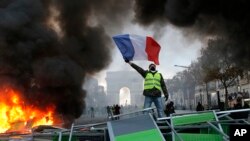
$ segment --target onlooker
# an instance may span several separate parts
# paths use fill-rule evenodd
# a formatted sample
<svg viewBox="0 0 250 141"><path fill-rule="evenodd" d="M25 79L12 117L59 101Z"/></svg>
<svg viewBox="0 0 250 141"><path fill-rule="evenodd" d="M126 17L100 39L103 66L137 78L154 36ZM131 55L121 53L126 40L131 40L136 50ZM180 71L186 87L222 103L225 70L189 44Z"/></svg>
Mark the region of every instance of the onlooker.
<svg viewBox="0 0 250 141"><path fill-rule="evenodd" d="M204 111L204 108L202 104L200 103L202 102L198 102L196 109L196 111Z"/></svg>
<svg viewBox="0 0 250 141"><path fill-rule="evenodd" d="M106 108L108 116L109 119L112 115L111 107L109 106L106 107Z"/></svg>
<svg viewBox="0 0 250 141"><path fill-rule="evenodd" d="M236 113L231 113L230 116L231 117L234 119L247 119L248 117L248 112L234 112ZM242 103L242 99L243 98L239 97L235 100L238 102L234 105L234 110L244 109L243 108ZM246 104L245 107L247 107Z"/></svg>
<svg viewBox="0 0 250 141"><path fill-rule="evenodd" d="M175 102L171 101L167 104L166 103L166 107L164 113L165 111L166 116L170 116L170 114L175 113L174 103Z"/></svg>
<svg viewBox="0 0 250 141"><path fill-rule="evenodd" d="M245 109L249 108L249 104L246 102L244 102L243 108Z"/></svg>
<svg viewBox="0 0 250 141"><path fill-rule="evenodd" d="M243 111L243 118L248 119L249 113L249 111L245 111L244 113ZM249 106L247 102L244 102L243 109L245 109L249 108Z"/></svg>
<svg viewBox="0 0 250 141"><path fill-rule="evenodd" d="M234 105L234 109L242 109L243 107L242 106L242 102L241 98L238 97L236 100L238 102Z"/></svg>
<svg viewBox="0 0 250 141"><path fill-rule="evenodd" d="M117 103L114 108L115 113L113 114L118 115L120 114L120 110L121 108ZM115 119L119 119L119 116L115 118Z"/></svg>
<svg viewBox="0 0 250 141"><path fill-rule="evenodd" d="M94 107L92 107L90 108L91 114L91 118L94 118L95 116L94 114L95 110L94 112Z"/></svg>

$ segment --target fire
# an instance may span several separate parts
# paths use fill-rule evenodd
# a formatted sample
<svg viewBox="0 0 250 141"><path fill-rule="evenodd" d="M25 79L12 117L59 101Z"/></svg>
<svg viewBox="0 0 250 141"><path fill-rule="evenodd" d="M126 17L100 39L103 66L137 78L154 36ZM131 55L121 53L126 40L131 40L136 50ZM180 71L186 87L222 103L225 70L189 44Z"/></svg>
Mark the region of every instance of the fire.
<svg viewBox="0 0 250 141"><path fill-rule="evenodd" d="M13 89L9 88L0 89L0 133L3 133L9 131L27 130L30 129L35 126L42 125L53 125L55 119L54 119L53 115L55 110L54 106L48 106L45 110L41 111L41 110L31 105L27 105L22 98L20 93L17 91Z"/></svg>

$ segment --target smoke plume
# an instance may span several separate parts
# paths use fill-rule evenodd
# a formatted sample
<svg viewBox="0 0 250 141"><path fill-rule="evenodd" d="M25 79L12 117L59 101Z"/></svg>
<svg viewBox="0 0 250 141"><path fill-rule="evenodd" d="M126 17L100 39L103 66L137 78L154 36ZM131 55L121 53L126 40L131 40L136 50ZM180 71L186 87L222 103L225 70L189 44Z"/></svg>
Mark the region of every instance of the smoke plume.
<svg viewBox="0 0 250 141"><path fill-rule="evenodd" d="M246 0L158 0L154 1L148 0L136 0L134 8L135 14L135 20L139 23L143 25L150 25L154 23L161 22L172 24L181 28L187 36L199 35L195 38L206 37L212 37L213 39L220 38L225 39L233 46L229 47L232 51L236 63L244 67L249 68L250 64L249 61L250 57L250 53L248 48L249 44L248 38L249 40L250 30L249 28L250 24L250 1Z"/></svg>
<svg viewBox="0 0 250 141"><path fill-rule="evenodd" d="M27 104L43 108L52 103L56 105L56 112L63 116L66 126L70 124L73 120L81 115L85 106L84 98L86 93L82 88L84 78L86 74L93 74L108 66L111 61L111 49L110 40L101 24L104 21L122 23L119 14L126 15L127 12L126 7L131 4L123 0L116 3L112 0L108 0L101 2L97 0L90 1L86 0L0 0L0 84L10 83L21 90L24 95ZM121 10L125 12L117 12Z"/></svg>

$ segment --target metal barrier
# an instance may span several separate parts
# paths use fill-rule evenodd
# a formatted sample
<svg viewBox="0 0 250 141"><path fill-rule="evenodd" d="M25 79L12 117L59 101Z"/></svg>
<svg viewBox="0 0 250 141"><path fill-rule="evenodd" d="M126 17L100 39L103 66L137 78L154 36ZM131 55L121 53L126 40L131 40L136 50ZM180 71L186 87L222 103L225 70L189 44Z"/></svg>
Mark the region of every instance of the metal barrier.
<svg viewBox="0 0 250 141"><path fill-rule="evenodd" d="M110 121L109 120L107 124L110 138L110 141L136 141L141 140L139 141L146 140L150 140L165 141L165 138L164 138L151 113L146 113L148 114L144 114L133 117L131 117L124 119Z"/></svg>
<svg viewBox="0 0 250 141"><path fill-rule="evenodd" d="M166 124L170 127L172 134L172 141L179 140L183 140L184 137L186 141L187 140L193 140L197 139L198 140L202 138L202 140L206 140L206 136L208 140L221 140L220 137L224 140L228 141L229 139L228 133L225 133L223 129L222 124L229 124L227 125L234 124L231 122L238 122L237 124L241 123L242 124L249 124L249 122L244 119L237 119L237 120L230 118L230 114L234 113L236 114L240 113L245 112L249 113L250 109L250 108L246 108L248 109L240 109L234 110L220 111L210 110L208 111L194 112L182 114L173 114L169 117L158 118L157 121L166 121ZM195 127L196 128L198 127L197 124L200 124L201 127L198 129L210 127L211 128L218 133L220 133L218 135L214 134L197 134L183 133L179 133L178 134L177 129L191 129ZM221 134L221 137L217 136ZM175 139L175 136L177 136L177 139ZM224 119L227 118L227 120ZM179 126L182 125L184 126Z"/></svg>
<svg viewBox="0 0 250 141"><path fill-rule="evenodd" d="M104 133L106 129L107 128L93 128L96 126L105 125L108 123L106 122L103 122L99 123L92 124L78 125L74 125L74 122L71 126L71 129L69 130L62 131L58 133L59 139L58 137L58 141L62 141L62 134L65 132L70 132L69 135L69 140L67 141L72 141L72 137L75 130L83 128L87 128L91 127L93 132L93 130L103 130ZM157 108L153 107L149 107L151 108L147 108L140 110L139 110L132 112L116 115L111 114L111 115L108 120L115 120L119 117L120 119L120 117L131 116L135 114L146 113L153 113L151 114L155 116L155 109Z"/></svg>

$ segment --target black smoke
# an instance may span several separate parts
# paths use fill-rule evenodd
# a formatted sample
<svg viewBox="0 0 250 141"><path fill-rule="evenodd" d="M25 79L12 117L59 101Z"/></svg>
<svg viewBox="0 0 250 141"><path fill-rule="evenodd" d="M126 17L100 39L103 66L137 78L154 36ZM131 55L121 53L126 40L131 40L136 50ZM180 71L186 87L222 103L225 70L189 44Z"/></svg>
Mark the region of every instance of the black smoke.
<svg viewBox="0 0 250 141"><path fill-rule="evenodd" d="M183 29L184 33L190 36L198 35L197 38L201 37L211 37L216 40L216 38L222 38L227 40L231 46L230 48L234 56L234 60L239 66L244 67L249 69L250 63L249 41L250 33L250 0L154 0L156 1L148 0L136 0L134 8L135 14L135 20L139 23L143 25L149 25L154 24L160 21L165 23L172 24Z"/></svg>
<svg viewBox="0 0 250 141"><path fill-rule="evenodd" d="M26 104L45 109L47 105L55 104L57 114L62 116L66 126L70 124L73 120L81 115L85 106L84 98L87 94L82 88L84 78L86 74L93 74L107 67L111 61L111 53L112 47L110 38L106 33L104 28L101 22L105 21L123 23L120 19L121 15L125 16L127 12L126 8L129 3L124 0L118 3L112 0L108 0L104 2L83 0L0 0L0 84L10 83L21 90ZM58 31L51 25L51 18L59 29ZM94 25L90 22L93 16L97 17ZM121 10L126 13L118 12ZM112 12L113 16L110 15Z"/></svg>

